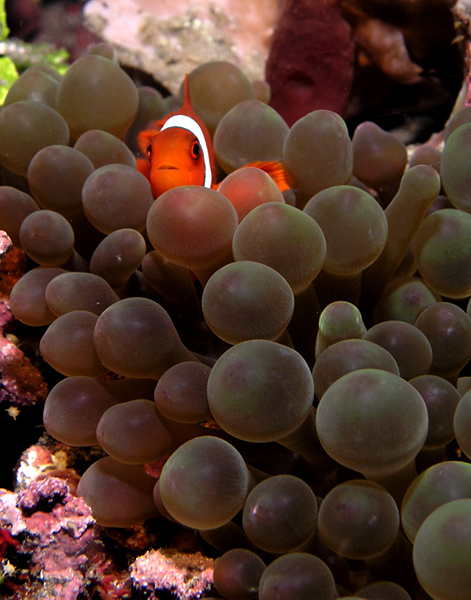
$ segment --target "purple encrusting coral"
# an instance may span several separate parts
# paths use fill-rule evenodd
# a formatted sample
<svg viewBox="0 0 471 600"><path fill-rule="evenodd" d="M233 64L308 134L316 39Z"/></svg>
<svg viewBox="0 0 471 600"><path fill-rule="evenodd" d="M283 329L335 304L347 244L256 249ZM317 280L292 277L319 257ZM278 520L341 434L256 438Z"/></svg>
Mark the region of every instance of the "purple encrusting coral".
<svg viewBox="0 0 471 600"><path fill-rule="evenodd" d="M2 526L8 528L16 540L21 540L17 553L28 555L30 562L29 573L31 589L19 591L18 599L34 593L36 598L50 598L57 597L66 600L75 600L86 588L87 569L91 566L90 551L95 538L94 519L89 508L82 499L71 495L66 482L58 478L50 477L32 482L27 488L17 494L3 489L0 498L0 519ZM16 574L19 582L25 577L20 571ZM14 578L10 585L15 586ZM13 566L16 560L12 558Z"/></svg>

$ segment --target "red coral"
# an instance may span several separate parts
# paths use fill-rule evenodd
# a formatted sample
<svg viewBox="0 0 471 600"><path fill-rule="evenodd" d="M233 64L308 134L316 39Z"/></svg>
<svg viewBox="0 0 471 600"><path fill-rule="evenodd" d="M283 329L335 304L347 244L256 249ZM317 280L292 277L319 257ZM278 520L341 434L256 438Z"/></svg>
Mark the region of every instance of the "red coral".
<svg viewBox="0 0 471 600"><path fill-rule="evenodd" d="M38 370L33 366L29 360L17 346L6 338L0 337L0 372L1 378L0 399L0 403L7 403L14 406L32 406L45 400L47 393L47 386Z"/></svg>
<svg viewBox="0 0 471 600"><path fill-rule="evenodd" d="M7 549L7 548L11 546L17 550L21 547L17 540L13 538L9 530L5 528L0 528L0 561L2 560Z"/></svg>
<svg viewBox="0 0 471 600"><path fill-rule="evenodd" d="M26 269L26 261L24 253L20 248L14 247L11 240L5 231L0 230L0 296L8 297L13 286L24 273Z"/></svg>
<svg viewBox="0 0 471 600"><path fill-rule="evenodd" d="M274 36L266 67L266 78L271 87L271 104L290 125L310 111L318 109L328 109L343 115L349 98L353 75L354 47L351 38L350 27L341 15L338 0L287 0Z"/></svg>
<svg viewBox="0 0 471 600"><path fill-rule="evenodd" d="M44 401L47 394L47 387L39 372L19 348L9 339L3 336L4 331L12 323L12 317L7 299L13 286L24 273L26 264L23 252L13 246L10 238L4 231L0 229L0 375L1 379L0 394L0 404L5 404L16 407L31 406ZM16 414L10 414L15 418Z"/></svg>

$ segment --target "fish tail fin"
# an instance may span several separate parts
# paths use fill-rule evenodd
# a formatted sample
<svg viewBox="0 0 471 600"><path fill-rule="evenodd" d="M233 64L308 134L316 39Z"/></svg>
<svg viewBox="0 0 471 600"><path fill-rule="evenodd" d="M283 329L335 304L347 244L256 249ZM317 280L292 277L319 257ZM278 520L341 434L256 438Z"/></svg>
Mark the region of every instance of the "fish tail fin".
<svg viewBox="0 0 471 600"><path fill-rule="evenodd" d="M270 175L277 185L281 192L282 192L292 189L292 184L291 179L284 166L280 161L255 161L243 166L246 167L255 167L265 171L269 175Z"/></svg>

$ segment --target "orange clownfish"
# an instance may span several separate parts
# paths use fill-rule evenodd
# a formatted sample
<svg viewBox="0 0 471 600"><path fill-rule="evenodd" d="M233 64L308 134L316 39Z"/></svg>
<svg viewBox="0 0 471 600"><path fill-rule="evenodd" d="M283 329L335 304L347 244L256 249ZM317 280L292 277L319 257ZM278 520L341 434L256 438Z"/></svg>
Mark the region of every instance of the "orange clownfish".
<svg viewBox="0 0 471 600"><path fill-rule="evenodd" d="M215 182L216 165L210 135L205 125L193 110L189 96L188 75L186 75L184 85L184 102L182 108L171 113L163 119L151 123L149 127L138 135L137 140L140 149L145 158L137 158L137 168L150 182L155 199L169 189L183 185L202 185L208 188L217 189L219 184ZM257 161L243 166L257 167L267 172L274 180L282 192L290 189L289 179L281 163L274 161Z"/></svg>

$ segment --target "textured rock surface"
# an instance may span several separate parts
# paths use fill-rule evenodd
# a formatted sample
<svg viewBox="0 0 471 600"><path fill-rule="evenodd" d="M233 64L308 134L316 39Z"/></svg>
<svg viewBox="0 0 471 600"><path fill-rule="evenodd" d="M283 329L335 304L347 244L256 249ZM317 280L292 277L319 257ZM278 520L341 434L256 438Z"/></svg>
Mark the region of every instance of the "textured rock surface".
<svg viewBox="0 0 471 600"><path fill-rule="evenodd" d="M373 120L387 130L402 127L408 131L399 133L407 143L426 140L433 132L441 129L451 110L462 81L463 69L462 61L469 29L469 0L414 0L395 0L386 3L378 0L262 0L258 2L229 0L161 0L157 3L147 0L119 0L109 3L104 0L89 0L84 9L85 24L93 33L116 47L122 63L148 73L174 93L179 89L184 74L205 62L219 60L234 62L253 80L268 79L272 93L271 104L289 124L311 111L321 108L340 112L352 131L363 120Z"/></svg>
<svg viewBox="0 0 471 600"><path fill-rule="evenodd" d="M133 586L140 590L145 590L151 599L159 599L159 590L166 590L181 600L189 600L200 597L203 592L211 588L213 579L214 560L203 556L201 553L187 554L171 549L162 549L158 550L152 550L136 559L130 570Z"/></svg>
<svg viewBox="0 0 471 600"><path fill-rule="evenodd" d="M89 509L83 500L71 495L65 482L57 478L48 478L31 483L29 487L18 494L0 489L0 525L11 533L13 541L10 545L15 547L19 554L29 554L30 562L28 588L29 597L42 598L60 597L64 600L75 600L86 588L85 578L90 561L86 554L89 550L94 539L94 520ZM10 589L15 588L27 574L17 572L13 558L9 569L11 574ZM22 541L20 545L15 539L20 533ZM24 597L22 592L18 592L18 598Z"/></svg>
<svg viewBox="0 0 471 600"><path fill-rule="evenodd" d="M266 58L269 48L273 29L278 19L280 0L259 0L255 3L250 0L202 0L193 2L185 0L121 0L117 2L107 2L103 0L91 0L84 6L84 16L88 27L96 34L116 46L122 64L142 69L151 74L173 93L177 91L185 74L203 62L214 60L227 60L235 63L252 79L263 79Z"/></svg>

